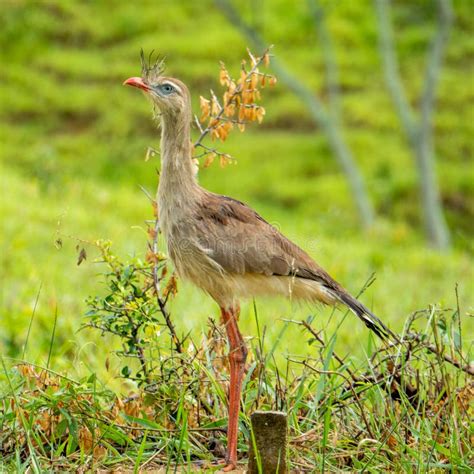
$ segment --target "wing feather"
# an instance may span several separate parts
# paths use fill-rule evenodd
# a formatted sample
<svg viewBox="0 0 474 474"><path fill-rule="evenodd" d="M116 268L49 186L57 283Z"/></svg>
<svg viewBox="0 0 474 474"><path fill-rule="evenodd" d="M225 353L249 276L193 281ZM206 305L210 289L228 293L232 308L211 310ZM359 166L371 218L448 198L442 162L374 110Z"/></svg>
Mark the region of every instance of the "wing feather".
<svg viewBox="0 0 474 474"><path fill-rule="evenodd" d="M200 229L198 233L200 243L210 250L210 256L221 265L226 272L239 274L250 273L259 273L267 275L278 275L285 276L298 274L300 270L311 269L315 272L322 270L317 265L305 252L286 238L273 226L263 219L260 215L243 203L228 197L208 193L198 209L197 221Z"/></svg>

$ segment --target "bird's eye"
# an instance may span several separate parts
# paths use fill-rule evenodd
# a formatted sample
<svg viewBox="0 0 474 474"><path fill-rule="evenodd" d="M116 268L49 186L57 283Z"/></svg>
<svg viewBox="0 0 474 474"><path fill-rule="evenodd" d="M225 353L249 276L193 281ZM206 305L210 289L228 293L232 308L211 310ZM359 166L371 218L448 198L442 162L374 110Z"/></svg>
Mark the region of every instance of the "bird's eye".
<svg viewBox="0 0 474 474"><path fill-rule="evenodd" d="M164 84L160 86L160 88L161 92L165 94L171 94L175 90L173 86L169 84Z"/></svg>

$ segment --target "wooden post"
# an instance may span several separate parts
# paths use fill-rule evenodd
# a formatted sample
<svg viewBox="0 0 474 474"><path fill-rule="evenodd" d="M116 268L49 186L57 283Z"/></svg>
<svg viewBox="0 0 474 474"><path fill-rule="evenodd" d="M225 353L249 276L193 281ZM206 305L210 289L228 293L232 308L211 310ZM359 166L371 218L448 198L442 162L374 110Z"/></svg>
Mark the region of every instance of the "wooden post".
<svg viewBox="0 0 474 474"><path fill-rule="evenodd" d="M251 416L252 434L249 444L249 457L248 474L287 474L287 417L286 413L274 411L256 411Z"/></svg>

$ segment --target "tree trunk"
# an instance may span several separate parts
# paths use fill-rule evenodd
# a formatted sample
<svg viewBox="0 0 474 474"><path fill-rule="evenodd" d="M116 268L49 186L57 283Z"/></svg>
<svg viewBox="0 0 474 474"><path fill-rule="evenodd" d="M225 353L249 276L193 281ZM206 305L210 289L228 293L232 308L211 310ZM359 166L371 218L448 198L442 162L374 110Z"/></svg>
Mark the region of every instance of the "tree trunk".
<svg viewBox="0 0 474 474"><path fill-rule="evenodd" d="M450 0L436 0L438 7L438 28L430 45L427 55L427 62L424 88L420 102L420 112L418 120L407 99L405 90L400 77L398 63L396 56L388 0L376 0L376 5L379 23L379 33L380 49L384 67L386 82L401 123L411 147L418 176L420 198L426 236L431 245L440 250L444 250L450 247L450 233L445 220L435 170L435 157L433 141L433 128L432 124L435 105L435 90L440 74L443 53L452 20L452 16Z"/></svg>

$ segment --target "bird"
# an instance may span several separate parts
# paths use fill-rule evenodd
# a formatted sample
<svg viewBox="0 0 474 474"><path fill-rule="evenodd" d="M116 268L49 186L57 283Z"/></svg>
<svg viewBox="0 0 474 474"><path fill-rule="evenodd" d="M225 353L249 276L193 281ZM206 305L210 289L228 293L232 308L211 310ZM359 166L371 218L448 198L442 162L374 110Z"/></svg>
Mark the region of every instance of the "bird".
<svg viewBox="0 0 474 474"><path fill-rule="evenodd" d="M382 321L325 271L316 261L246 204L234 198L214 193L200 186L197 179L191 139L192 108L190 91L181 80L163 75L162 65L151 68L144 66L142 56L142 76L127 78L123 84L141 89L149 99L161 124L161 166L157 196L160 229L166 239L169 256L180 278L190 281L213 298L220 308L221 318L228 337L230 377L228 404L227 448L224 471L232 471L237 465L238 421L243 378L248 350L238 325L241 299L258 297L264 295L282 295L287 298L331 305L343 304L365 323L376 335L385 340L395 337Z"/></svg>

